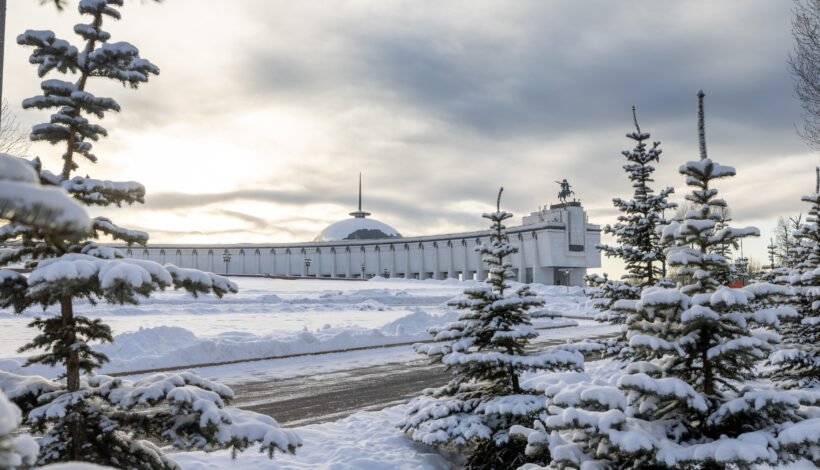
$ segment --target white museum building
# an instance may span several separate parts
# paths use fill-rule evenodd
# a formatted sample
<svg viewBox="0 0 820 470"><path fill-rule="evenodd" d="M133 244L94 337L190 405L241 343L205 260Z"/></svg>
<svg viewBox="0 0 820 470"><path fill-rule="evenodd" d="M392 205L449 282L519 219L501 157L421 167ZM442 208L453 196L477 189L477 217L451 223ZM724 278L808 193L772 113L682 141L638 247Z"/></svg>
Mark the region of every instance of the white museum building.
<svg viewBox="0 0 820 470"><path fill-rule="evenodd" d="M298 243L185 245L179 244L150 244L146 247L118 247L129 257L226 274L294 277L299 276L334 278L364 278L379 276L418 279L486 279L488 268L475 248L489 241L489 230L413 237L404 237L389 225L368 217L370 213L362 211L360 193L359 210L349 213L352 217L331 224L310 242ZM511 261L519 282L564 285L582 285L587 269L601 267L601 254L595 247L600 242L601 226L590 224L581 203L573 201L552 205L522 218L522 225L507 227L508 237L520 249Z"/></svg>

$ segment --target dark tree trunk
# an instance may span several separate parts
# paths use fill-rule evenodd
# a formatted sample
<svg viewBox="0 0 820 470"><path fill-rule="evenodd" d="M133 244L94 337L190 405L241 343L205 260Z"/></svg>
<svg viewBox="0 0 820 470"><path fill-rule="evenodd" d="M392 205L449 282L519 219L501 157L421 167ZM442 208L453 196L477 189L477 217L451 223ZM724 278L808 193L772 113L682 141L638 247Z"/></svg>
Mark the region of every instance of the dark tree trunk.
<svg viewBox="0 0 820 470"><path fill-rule="evenodd" d="M71 296L64 296L60 298L62 325L66 333L65 342L69 347L76 342L76 335L73 328L68 328L73 322L73 306ZM67 391L72 392L79 390L79 354L75 351L69 351L66 361L66 369Z"/></svg>
<svg viewBox="0 0 820 470"><path fill-rule="evenodd" d="M714 380L712 368L711 363L708 358L708 345L706 341L703 341L701 348L701 359L703 364L704 380L704 394L710 397L714 395Z"/></svg>
<svg viewBox="0 0 820 470"><path fill-rule="evenodd" d="M73 460L81 461L84 460L85 428L82 410L75 408L70 413L68 419L68 426L71 431L71 439L70 446ZM66 336L64 340L69 347L77 341L76 334L73 327L69 327L73 322L73 308L71 296L64 296L60 298L62 325ZM68 392L74 392L79 390L80 380L79 355L77 352L70 349L66 359L66 380ZM77 407L82 407L82 401L74 406Z"/></svg>
<svg viewBox="0 0 820 470"><path fill-rule="evenodd" d="M3 93L2 95L3 87L3 77L4 55L4 49L5 43L4 39L5 35L6 11L6 0L0 0L0 104L2 103ZM2 113L0 113L0 128L2 128L2 124L3 118Z"/></svg>

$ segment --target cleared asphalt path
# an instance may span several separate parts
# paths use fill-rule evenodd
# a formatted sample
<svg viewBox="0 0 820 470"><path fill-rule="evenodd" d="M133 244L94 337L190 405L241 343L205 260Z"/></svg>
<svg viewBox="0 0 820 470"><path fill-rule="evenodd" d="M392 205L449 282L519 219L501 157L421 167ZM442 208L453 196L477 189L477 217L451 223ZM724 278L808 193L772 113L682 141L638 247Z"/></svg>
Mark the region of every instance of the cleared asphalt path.
<svg viewBox="0 0 820 470"><path fill-rule="evenodd" d="M236 397L233 406L273 416L281 425L295 426L334 421L362 410L378 410L408 401L417 396L426 388L441 386L448 382L450 376L441 365L428 365L425 358L410 362L394 363L280 379L241 383L232 385ZM564 343L567 338L539 342L532 345L533 349L539 349Z"/></svg>

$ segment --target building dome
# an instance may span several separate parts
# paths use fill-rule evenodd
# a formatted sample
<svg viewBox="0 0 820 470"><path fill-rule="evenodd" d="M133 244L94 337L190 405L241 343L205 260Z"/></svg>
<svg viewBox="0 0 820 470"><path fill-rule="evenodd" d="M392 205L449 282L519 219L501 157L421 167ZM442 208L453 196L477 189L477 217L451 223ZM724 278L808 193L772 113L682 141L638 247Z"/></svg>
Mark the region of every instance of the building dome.
<svg viewBox="0 0 820 470"><path fill-rule="evenodd" d="M314 238L315 242L337 241L344 240L362 240L385 239L401 238L401 235L393 228L386 224L376 220L366 218L370 213L362 210L361 197L361 172L359 175L359 193L358 210L350 213L353 218L339 221L330 225L326 228Z"/></svg>
<svg viewBox="0 0 820 470"><path fill-rule="evenodd" d="M377 239L401 238L401 235L393 228L386 224L376 220L363 217L355 217L336 222L330 225L315 237L314 241L364 240Z"/></svg>

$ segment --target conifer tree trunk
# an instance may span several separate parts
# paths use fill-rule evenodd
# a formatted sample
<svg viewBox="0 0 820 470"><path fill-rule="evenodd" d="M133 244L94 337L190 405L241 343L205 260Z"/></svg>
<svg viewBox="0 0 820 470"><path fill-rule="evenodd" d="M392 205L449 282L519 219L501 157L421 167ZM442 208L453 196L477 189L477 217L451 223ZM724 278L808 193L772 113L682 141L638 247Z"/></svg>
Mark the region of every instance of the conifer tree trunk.
<svg viewBox="0 0 820 470"><path fill-rule="evenodd" d="M0 0L0 103L2 103L3 79L4 53L4 40L5 34L6 12L6 0ZM2 113L0 113L0 127L2 127L2 122L3 118Z"/></svg>
<svg viewBox="0 0 820 470"><path fill-rule="evenodd" d="M714 395L714 389L713 382L714 382L712 369L712 365L708 356L708 344L701 347L701 358L703 366L704 378L704 393L706 396L710 396ZM706 333L703 330L702 333Z"/></svg>
<svg viewBox="0 0 820 470"><path fill-rule="evenodd" d="M520 389L519 379L515 370L513 367L510 367L511 381L513 393L517 394L521 393L521 387Z"/></svg>
<svg viewBox="0 0 820 470"><path fill-rule="evenodd" d="M76 336L73 327L68 326L73 322L73 308L71 296L64 296L60 298L62 325L65 332L65 343L70 346L76 342ZM66 374L67 388L70 393L79 390L79 353L73 350L68 353L68 358L66 362Z"/></svg>
<svg viewBox="0 0 820 470"><path fill-rule="evenodd" d="M83 461L83 451L85 440L85 428L82 414L76 409L71 411L68 420L68 426L71 430L71 438L70 447L73 460ZM60 300L62 325L66 336L64 341L69 347L75 343L77 339L74 328L69 326L73 321L73 308L71 296L63 296ZM66 376L67 390L69 393L79 390L80 384L79 353L71 347L66 362Z"/></svg>

